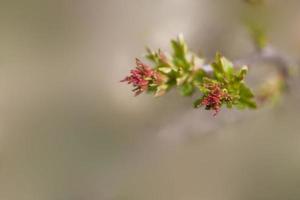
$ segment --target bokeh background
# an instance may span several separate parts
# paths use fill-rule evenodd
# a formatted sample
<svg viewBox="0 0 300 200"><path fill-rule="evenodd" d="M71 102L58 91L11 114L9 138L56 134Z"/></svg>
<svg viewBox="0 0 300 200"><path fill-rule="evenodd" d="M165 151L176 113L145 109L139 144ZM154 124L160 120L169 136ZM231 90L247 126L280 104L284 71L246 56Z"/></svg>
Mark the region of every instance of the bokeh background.
<svg viewBox="0 0 300 200"><path fill-rule="evenodd" d="M209 112L191 109L193 99L180 97L175 90L160 98L144 95L134 98L129 86L118 83L134 65L134 57L142 58L145 45L169 51L169 40L178 34L183 33L191 49L210 59L216 51L220 51L231 59L243 57L255 49L242 21L245 16L265 23L269 41L283 52L296 59L300 59L300 0L266 0L263 6L249 6L241 0L45 0L1 0L0 5L0 200L267 200L300 200L300 109L299 80L295 77L288 94L274 107L269 106L256 111L223 111L214 119Z"/></svg>

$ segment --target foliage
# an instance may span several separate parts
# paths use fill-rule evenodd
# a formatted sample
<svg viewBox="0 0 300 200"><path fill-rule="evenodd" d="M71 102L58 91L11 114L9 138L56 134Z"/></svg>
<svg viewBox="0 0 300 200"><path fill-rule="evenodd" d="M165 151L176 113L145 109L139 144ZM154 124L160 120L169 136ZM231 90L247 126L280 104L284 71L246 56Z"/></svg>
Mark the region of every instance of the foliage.
<svg viewBox="0 0 300 200"><path fill-rule="evenodd" d="M256 104L254 100L254 95L244 82L248 69L245 65L240 69L222 55L218 53L212 63L204 66L203 59L198 57L197 55L189 51L188 47L181 35L177 39L171 40L172 53L168 56L160 50L156 51L153 51L148 48L146 58L153 63L152 67L148 66L137 59L137 67L135 70L131 70L131 75L127 76L123 81L133 85L135 94L137 95L145 91L152 93L156 96L161 96L171 89L173 88L177 88L182 96L190 96L197 91L200 93L199 97L194 104L195 108L201 107L205 107L205 109L214 111L215 116L223 106L230 108L236 107L240 109L249 108L256 108Z"/></svg>

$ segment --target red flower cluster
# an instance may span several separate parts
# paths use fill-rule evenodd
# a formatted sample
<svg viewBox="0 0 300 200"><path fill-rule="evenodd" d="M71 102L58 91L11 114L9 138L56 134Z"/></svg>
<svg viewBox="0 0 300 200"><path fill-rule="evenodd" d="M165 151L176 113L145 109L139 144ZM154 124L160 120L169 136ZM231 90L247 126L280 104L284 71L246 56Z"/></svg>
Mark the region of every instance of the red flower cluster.
<svg viewBox="0 0 300 200"><path fill-rule="evenodd" d="M130 71L130 76L124 77L126 78L120 81L123 82L128 82L126 83L131 84L135 87L134 88L132 91L135 92L135 96L136 96L147 90L150 84L158 84L161 82L161 78L159 73L150 67L143 63L138 59L136 59L136 63L137 67L133 70Z"/></svg>
<svg viewBox="0 0 300 200"><path fill-rule="evenodd" d="M209 93L203 97L202 102L201 100L201 105L205 105L205 109L210 110L210 109L214 110L214 114L212 115L216 116L220 110L221 107L223 102L226 101L230 101L231 99L230 95L226 92L222 90L221 86L218 84L208 84L205 86L209 91Z"/></svg>

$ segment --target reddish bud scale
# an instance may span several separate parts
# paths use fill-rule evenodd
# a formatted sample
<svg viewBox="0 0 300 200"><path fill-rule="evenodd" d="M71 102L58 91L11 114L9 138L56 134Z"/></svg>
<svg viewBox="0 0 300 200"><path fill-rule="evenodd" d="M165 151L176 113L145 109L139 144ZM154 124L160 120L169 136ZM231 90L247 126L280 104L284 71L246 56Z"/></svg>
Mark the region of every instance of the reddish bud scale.
<svg viewBox="0 0 300 200"><path fill-rule="evenodd" d="M209 94L205 95L201 102L201 105L206 106L204 107L208 110L212 109L214 111L213 115L216 116L220 110L221 107L223 102L226 101L230 101L231 99L228 93L222 90L222 89L219 84L208 84L204 86L209 90Z"/></svg>
<svg viewBox="0 0 300 200"><path fill-rule="evenodd" d="M132 91L135 92L135 96L136 96L147 90L149 86L150 83L158 84L161 82L161 78L159 73L150 67L143 63L138 59L136 59L136 63L137 67L134 69L130 71L130 75L126 77L124 77L126 78L120 81L123 82L127 82L128 84L132 84L134 88Z"/></svg>

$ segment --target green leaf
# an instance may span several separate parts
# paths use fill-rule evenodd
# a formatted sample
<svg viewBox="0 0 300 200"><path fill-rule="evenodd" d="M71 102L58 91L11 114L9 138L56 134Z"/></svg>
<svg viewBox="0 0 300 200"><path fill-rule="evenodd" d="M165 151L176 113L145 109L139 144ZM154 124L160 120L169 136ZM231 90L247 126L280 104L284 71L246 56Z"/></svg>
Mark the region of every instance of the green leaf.
<svg viewBox="0 0 300 200"><path fill-rule="evenodd" d="M175 57L181 58L185 58L185 56L187 52L187 46L182 35L179 35L177 39L178 40L172 40L171 42L173 49L174 53L173 51Z"/></svg>
<svg viewBox="0 0 300 200"><path fill-rule="evenodd" d="M229 60L224 57L220 57L220 62L222 66L222 68L223 68L225 72L230 73L233 71L233 65Z"/></svg>
<svg viewBox="0 0 300 200"><path fill-rule="evenodd" d="M173 54L175 58L176 57L180 59L185 59L185 55L187 51L187 48L185 44L175 40L172 40L171 42L173 50Z"/></svg>
<svg viewBox="0 0 300 200"><path fill-rule="evenodd" d="M183 84L180 88L180 92L182 96L188 96L192 95L194 91L194 87L193 84L189 83L187 83Z"/></svg>
<svg viewBox="0 0 300 200"><path fill-rule="evenodd" d="M166 93L166 92L169 88L169 85L168 84L164 84L159 86L158 86L155 93L155 97L157 97L161 96Z"/></svg>
<svg viewBox="0 0 300 200"><path fill-rule="evenodd" d="M251 108L253 109L257 107L256 103L253 99L254 96L251 90L243 83L241 83L240 86L240 94L239 92L240 98L239 100L240 106L245 107Z"/></svg>
<svg viewBox="0 0 300 200"><path fill-rule="evenodd" d="M158 70L166 74L170 73L172 70L171 68L167 67L162 67L158 68Z"/></svg>
<svg viewBox="0 0 300 200"><path fill-rule="evenodd" d="M195 100L193 104L194 108L197 108L201 106L201 101L202 103L203 98L200 98L196 100L196 102Z"/></svg>
<svg viewBox="0 0 300 200"><path fill-rule="evenodd" d="M176 83L178 86L183 84L187 79L189 75L187 74L185 74L180 77L176 78Z"/></svg>
<svg viewBox="0 0 300 200"><path fill-rule="evenodd" d="M221 61L221 56L218 52L215 57L215 61L212 63L212 67L214 71L214 73L224 74L222 73L224 73L224 69Z"/></svg>
<svg viewBox="0 0 300 200"><path fill-rule="evenodd" d="M223 82L227 82L233 75L234 70L233 68L233 64L228 60L224 57L223 57L218 53L217 53L214 61L211 66L212 66L214 75L216 79Z"/></svg>
<svg viewBox="0 0 300 200"><path fill-rule="evenodd" d="M236 81L240 81L244 80L245 77L248 72L248 67L247 66L243 66L237 74L236 77Z"/></svg>
<svg viewBox="0 0 300 200"><path fill-rule="evenodd" d="M186 70L190 69L191 65L190 64L187 60L188 48L186 44L182 35L179 35L177 39L176 40L172 40L171 43L173 51L173 61L174 65L175 65L180 68L186 69Z"/></svg>
<svg viewBox="0 0 300 200"><path fill-rule="evenodd" d="M147 55L146 53L146 58L156 64L158 64L159 60L158 62L159 59L157 53L156 53L153 51L148 47L146 47Z"/></svg>
<svg viewBox="0 0 300 200"><path fill-rule="evenodd" d="M240 99L239 104L236 106L240 109L250 108L253 109L257 108L256 102L250 99Z"/></svg>
<svg viewBox="0 0 300 200"><path fill-rule="evenodd" d="M240 86L240 96L242 97L249 98L253 98L254 96L254 95L250 89L243 83L241 83Z"/></svg>
<svg viewBox="0 0 300 200"><path fill-rule="evenodd" d="M198 69L194 72L193 77L193 79L194 83L199 84L203 82L203 78L206 77L207 77L207 73L202 69Z"/></svg>
<svg viewBox="0 0 300 200"><path fill-rule="evenodd" d="M226 107L228 108L232 108L233 107L232 102L228 101L226 103Z"/></svg>
<svg viewBox="0 0 300 200"><path fill-rule="evenodd" d="M218 53L217 52L215 59L215 60L212 64L213 71L215 76L217 80L224 82L228 82L229 81L233 78L234 74L234 68L233 63L229 61L229 60L222 56Z"/></svg>

